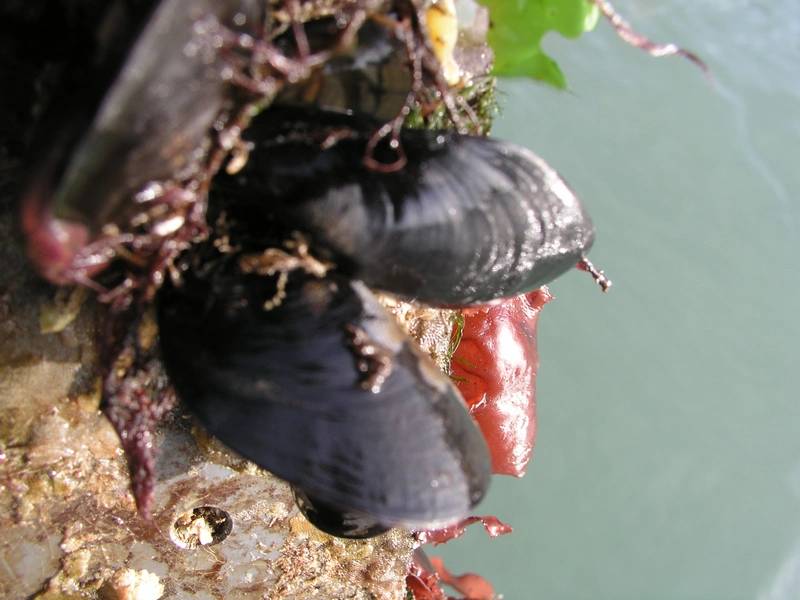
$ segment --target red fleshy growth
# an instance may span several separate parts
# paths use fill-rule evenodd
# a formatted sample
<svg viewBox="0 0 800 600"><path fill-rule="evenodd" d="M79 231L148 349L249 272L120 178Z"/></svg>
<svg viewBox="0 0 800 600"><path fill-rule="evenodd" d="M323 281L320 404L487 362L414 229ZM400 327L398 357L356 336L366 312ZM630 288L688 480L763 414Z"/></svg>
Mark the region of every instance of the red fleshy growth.
<svg viewBox="0 0 800 600"><path fill-rule="evenodd" d="M431 573L415 562L413 562L406 577L406 586L412 593L415 600L447 600L447 597L441 588L439 576L435 573Z"/></svg>
<svg viewBox="0 0 800 600"><path fill-rule="evenodd" d="M21 206L21 223L27 239L27 251L32 262L43 277L55 285L66 285L81 279L80 276L74 277L68 276L73 270L76 274L81 270L75 266L79 252L87 246L89 239L89 232L87 227L79 223L55 218L47 202L51 194L44 184L37 184L23 199ZM103 268L102 260L85 267L85 277Z"/></svg>
<svg viewBox="0 0 800 600"><path fill-rule="evenodd" d="M478 522L482 524L487 534L491 537L496 537L507 534L512 532L512 527L504 523L494 516L470 516L455 524L441 529L421 531L417 533L417 539L423 543L432 543L436 545L442 544L459 537L464 534L466 527Z"/></svg>
<svg viewBox="0 0 800 600"><path fill-rule="evenodd" d="M443 561L440 557L430 557L430 561L436 569L436 572L442 582L452 588L463 596L463 600L492 600L496 597L492 585L484 578L474 573L466 573L459 575L454 575L445 568Z"/></svg>
<svg viewBox="0 0 800 600"><path fill-rule="evenodd" d="M539 311L552 297L545 286L538 290L490 305L463 310L464 324L461 341L453 356L451 367L453 377L489 445L493 472L521 477L524 473L531 456L536 432L535 411L535 383L539 360L536 342L536 329Z"/></svg>
<svg viewBox="0 0 800 600"><path fill-rule="evenodd" d="M140 514L145 520L150 518L154 497L157 449L154 443L155 432L158 425L174 407L176 400L157 355L157 345L151 343L144 347L140 343L141 316L134 310L116 315L107 328L101 351L107 362L103 366L103 411L116 431L126 455L131 476L133 494Z"/></svg>
<svg viewBox="0 0 800 600"><path fill-rule="evenodd" d="M485 578L473 573L466 573L459 575L453 575L444 565L443 560L439 557L430 557L423 566L417 559L412 564L406 579L407 588L412 592L414 600L454 600L452 596L446 595L442 589L441 584L447 585L463 596L459 600L494 600L496 596L493 587Z"/></svg>

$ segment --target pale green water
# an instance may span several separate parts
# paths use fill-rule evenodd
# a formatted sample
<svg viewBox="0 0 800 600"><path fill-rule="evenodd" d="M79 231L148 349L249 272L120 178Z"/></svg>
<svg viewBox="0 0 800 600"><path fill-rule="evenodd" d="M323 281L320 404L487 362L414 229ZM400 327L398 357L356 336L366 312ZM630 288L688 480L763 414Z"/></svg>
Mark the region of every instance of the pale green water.
<svg viewBox="0 0 800 600"><path fill-rule="evenodd" d="M546 44L566 71L572 93L563 94L526 82L505 82L505 110L494 134L530 146L559 169L583 197L596 222L599 238L590 257L611 275L616 285L608 296L601 295L584 274L572 273L551 286L558 300L546 308L540 324L539 434L534 461L525 480L498 479L479 512L501 516L516 528L512 535L489 541L477 530L431 554L445 554L453 571L476 571L488 576L506 599L800 599L800 381L798 302L800 295L796 253L800 235L800 0L619 0L614 4L641 30L660 40L674 40L698 52L708 61L718 82L712 85L687 62L676 58L652 59L621 43L605 25L576 43L550 38Z"/></svg>

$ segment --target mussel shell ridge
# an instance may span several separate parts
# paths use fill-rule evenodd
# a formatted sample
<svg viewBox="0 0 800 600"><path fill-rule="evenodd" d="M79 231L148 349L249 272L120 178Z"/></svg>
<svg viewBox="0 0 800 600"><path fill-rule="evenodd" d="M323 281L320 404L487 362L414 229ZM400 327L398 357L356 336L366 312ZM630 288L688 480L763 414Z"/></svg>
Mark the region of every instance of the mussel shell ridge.
<svg viewBox="0 0 800 600"><path fill-rule="evenodd" d="M244 169L235 175L219 175L212 198L235 211L250 211L249 222L275 219L310 236L315 252L371 287L437 305L469 305L525 293L544 285L575 266L594 241L594 226L579 200L555 170L529 150L505 141L436 131L404 130L399 141L407 159L404 168L389 173L372 169L364 165L371 130L354 120L321 113L301 115L272 110L259 117L247 133L256 144ZM352 131L334 145L323 147L315 131L350 125ZM389 163L396 154L382 147L376 150L375 158Z"/></svg>
<svg viewBox="0 0 800 600"><path fill-rule="evenodd" d="M140 203L157 199L163 186L205 176L206 159L212 147L211 126L234 106L234 91L225 73L228 65L220 49L219 36L210 24L233 31L252 32L264 21L265 5L258 0L145 0L134 2L109 2L103 11L90 59L68 70L80 74L68 89L61 90L42 116L39 135L31 147L35 150L29 182L21 200L22 225L28 239L28 255L42 275L55 284L72 283L70 273L82 271L89 277L105 267L103 260L84 260L79 254L108 231L130 231L132 219L147 208Z"/></svg>
<svg viewBox="0 0 800 600"><path fill-rule="evenodd" d="M241 274L234 258L223 258L202 274L188 273L181 286L162 289L159 302L159 321L163 361L179 396L211 434L233 449L331 507L368 513L381 523L423 526L451 521L465 515L484 495L491 477L487 446L453 384L400 330L363 285L332 274L320 279L301 270L290 271L283 301L268 311L263 303L276 295L276 278ZM366 386L358 362L384 354L391 369L378 389ZM352 343L352 331L361 331L369 342L361 357Z"/></svg>
<svg viewBox="0 0 800 600"><path fill-rule="evenodd" d="M169 181L200 167L209 138L209 130L230 97L231 84L223 75L225 64L214 33L204 30L204 19L214 21L234 31L254 31L263 18L263 8L257 0L154 0L137 3L150 9L139 9L141 23L132 22L129 14L116 19L107 18L115 26L106 34L114 51L101 47L97 54L111 54L114 59L96 69L109 80L104 88L73 91L78 114L61 115L60 121L72 126L78 119L87 121L83 128L73 132L74 143L59 151L69 154L61 158L63 174L43 173L42 177L59 175L58 180L49 183L53 188L52 211L57 218L86 224L95 235L108 223L126 225L126 219L142 209L133 202L133 196L151 181ZM234 24L235 15L246 24L240 27ZM50 137L64 137L64 131L55 131ZM55 106L54 111L60 115L62 107Z"/></svg>

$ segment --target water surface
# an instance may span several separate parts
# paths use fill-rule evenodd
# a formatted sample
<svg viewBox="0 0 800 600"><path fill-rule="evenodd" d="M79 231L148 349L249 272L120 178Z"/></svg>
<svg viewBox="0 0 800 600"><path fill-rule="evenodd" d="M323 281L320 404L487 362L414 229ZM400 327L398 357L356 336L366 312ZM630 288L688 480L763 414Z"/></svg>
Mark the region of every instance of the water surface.
<svg viewBox="0 0 800 600"><path fill-rule="evenodd" d="M488 576L506 599L800 599L800 380L798 305L800 290L796 252L800 238L800 4L795 0L618 0L615 4L639 30L660 41L674 40L704 56L717 80L711 85L691 63L675 58L652 59L620 42L605 24L576 43L548 37L546 45L566 72L571 89L565 94L525 81L503 81L504 109L494 135L528 145L559 169L584 199L596 222L599 237L591 256L616 282L611 293L603 297L584 274L573 272L550 287L558 299L546 308L540 323L539 435L534 460L524 480L498 479L480 512L501 516L516 528L512 535L489 541L478 531L433 552L445 554L453 571L476 571Z"/></svg>

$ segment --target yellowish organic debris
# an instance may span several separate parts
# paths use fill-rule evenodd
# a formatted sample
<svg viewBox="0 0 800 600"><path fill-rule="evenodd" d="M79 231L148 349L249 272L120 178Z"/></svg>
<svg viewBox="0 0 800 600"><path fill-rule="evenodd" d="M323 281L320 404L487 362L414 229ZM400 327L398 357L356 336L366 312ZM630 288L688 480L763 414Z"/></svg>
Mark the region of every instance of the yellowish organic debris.
<svg viewBox="0 0 800 600"><path fill-rule="evenodd" d="M453 0L435 0L426 12L426 17L428 32L433 49L441 65L445 80L450 85L457 85L461 80L461 70L454 56L454 52L458 38L458 22L455 7Z"/></svg>

